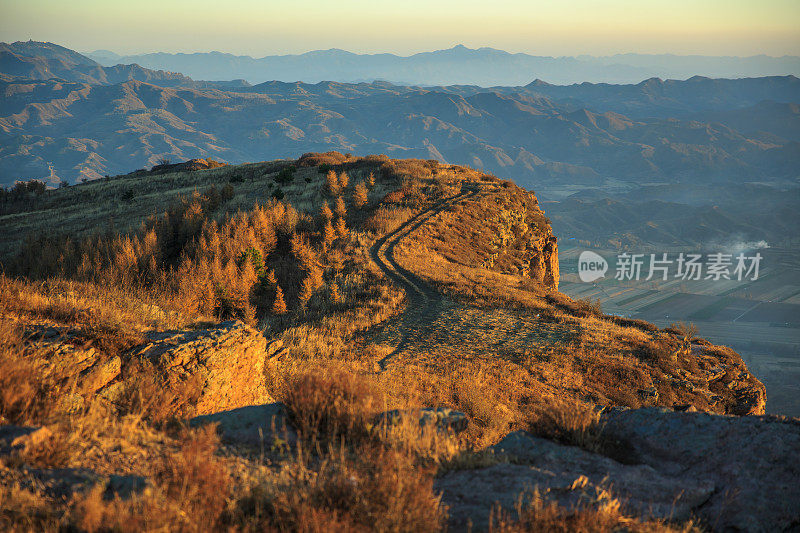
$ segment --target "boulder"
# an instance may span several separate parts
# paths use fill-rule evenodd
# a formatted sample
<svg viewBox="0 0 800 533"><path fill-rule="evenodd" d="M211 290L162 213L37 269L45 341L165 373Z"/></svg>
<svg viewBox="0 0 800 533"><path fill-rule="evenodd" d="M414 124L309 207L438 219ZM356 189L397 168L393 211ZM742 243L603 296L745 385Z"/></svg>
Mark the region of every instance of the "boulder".
<svg viewBox="0 0 800 533"><path fill-rule="evenodd" d="M780 531L800 524L800 445L800 420L775 416L723 416L691 411L679 412L661 408L633 409L614 409L603 414L602 421L606 437L617 441L629 454L633 461L646 465L664 474L679 477L688 481L701 479L713 482L716 488L712 498L694 511L710 526L717 530Z"/></svg>
<svg viewBox="0 0 800 533"><path fill-rule="evenodd" d="M239 321L228 321L209 328L176 332L152 333L148 336L149 343L134 350L133 356L148 359L165 375L165 386L177 385L189 379L199 379L202 387L195 409L195 415L203 415L248 406L265 404L273 402L266 389L263 370L266 356L267 340L259 332Z"/></svg>
<svg viewBox="0 0 800 533"><path fill-rule="evenodd" d="M290 425L286 408L283 403L277 402L268 404L248 406L196 417L190 420L190 426L197 426L216 422L218 433L223 441L232 444L238 444L253 447L263 447L268 450L275 451L283 451L295 445L297 441L297 434L295 429Z"/></svg>

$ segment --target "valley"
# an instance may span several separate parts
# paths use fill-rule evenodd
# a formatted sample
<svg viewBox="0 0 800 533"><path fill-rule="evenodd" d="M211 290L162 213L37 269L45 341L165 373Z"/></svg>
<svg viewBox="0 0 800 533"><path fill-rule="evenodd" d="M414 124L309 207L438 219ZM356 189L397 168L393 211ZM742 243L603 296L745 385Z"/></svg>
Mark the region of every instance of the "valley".
<svg viewBox="0 0 800 533"><path fill-rule="evenodd" d="M606 313L649 321L662 327L681 322L696 324L699 334L714 342L730 346L740 353L750 369L765 383L768 393L767 412L800 417L800 407L797 400L800 394L800 290L800 255L794 250L772 248L757 250L763 257L763 270L756 281L720 280L621 281L614 279L614 264L610 262L610 269L605 278L591 283L581 282L577 274L578 255L586 248L561 245L560 258L562 276L561 289L574 298L598 301ZM618 252L606 249L591 249L609 259L614 259Z"/></svg>

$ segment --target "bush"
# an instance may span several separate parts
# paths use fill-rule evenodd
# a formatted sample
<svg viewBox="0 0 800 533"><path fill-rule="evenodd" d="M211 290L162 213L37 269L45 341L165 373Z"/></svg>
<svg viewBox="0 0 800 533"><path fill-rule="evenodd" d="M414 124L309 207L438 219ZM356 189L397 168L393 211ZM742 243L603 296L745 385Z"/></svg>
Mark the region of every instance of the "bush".
<svg viewBox="0 0 800 533"><path fill-rule="evenodd" d="M327 374L308 373L292 376L288 381L282 398L288 409L295 426L303 439L314 442L335 442L341 437L350 443L362 440L369 435L371 428L370 421L381 404L377 392L362 379L345 372L334 372Z"/></svg>
<svg viewBox="0 0 800 533"><path fill-rule="evenodd" d="M293 165L288 167L283 168L278 174L275 179L276 183L285 184L291 183L294 179L294 171L297 169Z"/></svg>

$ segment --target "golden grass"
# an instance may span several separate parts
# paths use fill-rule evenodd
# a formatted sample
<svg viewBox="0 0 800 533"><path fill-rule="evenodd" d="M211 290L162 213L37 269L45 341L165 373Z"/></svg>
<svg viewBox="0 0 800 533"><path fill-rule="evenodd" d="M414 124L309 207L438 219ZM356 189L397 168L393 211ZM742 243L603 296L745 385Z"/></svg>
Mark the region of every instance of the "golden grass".
<svg viewBox="0 0 800 533"><path fill-rule="evenodd" d="M107 499L104 485L57 503L17 486L0 484L0 525L12 530L219 530L410 531L442 529L446 512L432 488L435 471L486 466L506 459L484 451L513 430L525 429L563 443L614 455L613 443L605 443L597 406L642 406L639 388L656 386L661 406L678 401L712 409L701 397L675 388L669 378L680 369L696 371L701 356L740 364L735 352L705 344L701 355L685 348L691 328L662 331L647 324L605 316L592 302L576 302L523 275L530 248L549 232L549 224L529 193L480 172L421 160L391 161L384 157L356 158L333 153L308 155L295 162L262 163L190 173L121 177L44 197L40 212L0 216L0 222L35 229L57 212L71 237L29 242L16 278L0 275L0 414L5 422L47 424L53 436L15 456L12 466L87 468L104 475L123 473L145 476L152 486L128 499ZM233 316L254 324L269 338L281 338L286 349L265 364L265 378L272 396L284 402L301 437L297 451L280 459L220 446L212 430L186 430L183 420L190 415L199 385L188 379L184 388L166 388L156 368L126 356L148 331L184 328ZM76 387L66 376L41 372L52 342L25 335L27 326L60 328L77 348L94 348L106 358L118 355L123 359L122 393L113 407L87 396L77 412L63 409ZM534 497L519 508L518 516L495 515L496 531L657 529L665 525L622 516L612 498L590 508L561 509ZM370 247L419 213L462 191L471 194L399 240L393 259L423 283L427 296L420 301L386 278L370 256ZM468 415L468 428L458 436L419 425L415 412L424 407L450 407ZM347 189L341 175L369 190L362 208L363 190L332 200L326 171L338 190ZM89 238L88 230L114 211L118 230ZM397 424L378 423L375 416L392 408L408 413ZM220 201L207 188L229 180L234 197ZM129 204L119 197L137 182L144 185ZM280 289L285 307L274 305ZM279 188L284 201L269 199ZM83 221L72 205L85 208ZM164 213L147 220L154 207ZM340 214L324 210L325 200Z"/></svg>
<svg viewBox="0 0 800 533"><path fill-rule="evenodd" d="M516 506L516 517L498 508L493 509L489 531L495 533L532 533L536 532L591 533L607 533L621 531L648 533L667 532L683 532L700 531L691 523L676 526L657 520L650 520L626 516L620 511L621 503L605 490L601 490L588 501L571 508L562 507L546 500L538 490L533 490L531 494L521 494Z"/></svg>

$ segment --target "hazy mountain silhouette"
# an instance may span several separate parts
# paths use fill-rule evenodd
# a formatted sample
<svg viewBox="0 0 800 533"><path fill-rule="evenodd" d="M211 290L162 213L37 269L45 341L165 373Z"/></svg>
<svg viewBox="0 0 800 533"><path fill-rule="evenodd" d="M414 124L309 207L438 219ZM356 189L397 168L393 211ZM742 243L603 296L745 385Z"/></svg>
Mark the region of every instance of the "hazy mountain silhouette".
<svg viewBox="0 0 800 533"><path fill-rule="evenodd" d="M667 55L625 54L610 56L551 57L507 52L491 48L470 49L461 44L452 48L403 56L388 53L374 54L357 54L338 49L320 50L294 55L278 55L256 58L219 52L197 53L157 53L123 56L104 50L86 54L106 66L122 63L136 63L147 68L181 72L196 79L224 80L241 78L255 84L270 80L316 82L327 80L347 82L382 80L411 85L443 85L462 84L491 85L524 85L537 78L553 83L566 84L583 82L634 83L653 77L685 79L700 74L708 76L733 78L791 74L800 75L800 58L791 56L777 57L762 56L744 57L683 56Z"/></svg>

